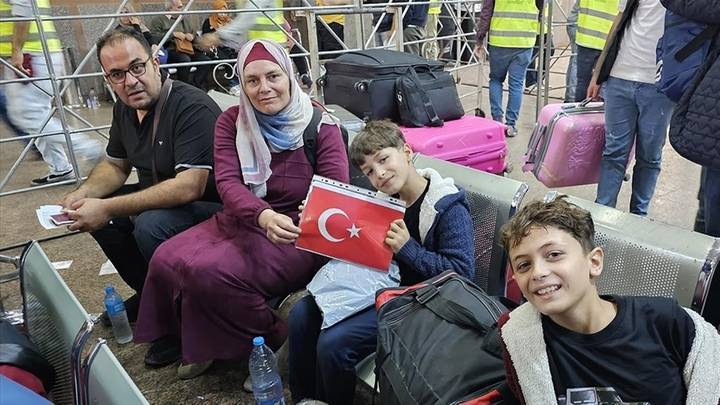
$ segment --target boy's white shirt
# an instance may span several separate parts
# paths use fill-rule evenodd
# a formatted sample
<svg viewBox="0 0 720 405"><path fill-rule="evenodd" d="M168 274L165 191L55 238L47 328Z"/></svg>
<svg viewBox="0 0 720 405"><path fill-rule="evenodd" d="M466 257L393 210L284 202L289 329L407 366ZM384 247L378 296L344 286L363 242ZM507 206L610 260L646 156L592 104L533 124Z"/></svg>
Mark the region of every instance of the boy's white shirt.
<svg viewBox="0 0 720 405"><path fill-rule="evenodd" d="M527 404L553 404L557 402L555 395L540 315L536 308L529 303L525 303L510 313L510 318L502 328L502 337L517 375L519 384ZM698 314L686 308L695 325L695 337L683 371L683 378L687 392L686 405L716 405L720 399L720 337L719 333Z"/></svg>

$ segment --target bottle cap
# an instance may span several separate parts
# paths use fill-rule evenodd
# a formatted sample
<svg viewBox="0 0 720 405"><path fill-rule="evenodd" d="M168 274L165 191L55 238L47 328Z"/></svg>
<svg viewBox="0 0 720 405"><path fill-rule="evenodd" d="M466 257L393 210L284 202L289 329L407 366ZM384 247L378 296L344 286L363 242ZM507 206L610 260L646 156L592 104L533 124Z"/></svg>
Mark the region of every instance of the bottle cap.
<svg viewBox="0 0 720 405"><path fill-rule="evenodd" d="M105 288L105 290L106 294L110 294L114 292L114 286L110 285L107 285Z"/></svg>
<svg viewBox="0 0 720 405"><path fill-rule="evenodd" d="M258 336L253 339L253 345L256 346L260 346L264 345L265 342L263 337L262 336Z"/></svg>

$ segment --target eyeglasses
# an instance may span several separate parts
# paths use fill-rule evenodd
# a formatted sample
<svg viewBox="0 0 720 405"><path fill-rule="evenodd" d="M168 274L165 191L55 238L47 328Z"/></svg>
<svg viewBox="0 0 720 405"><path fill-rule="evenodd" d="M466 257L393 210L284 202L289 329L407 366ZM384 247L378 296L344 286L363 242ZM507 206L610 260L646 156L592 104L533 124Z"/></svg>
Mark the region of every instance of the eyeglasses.
<svg viewBox="0 0 720 405"><path fill-rule="evenodd" d="M125 82L127 73L130 73L133 77L138 78L143 75L146 71L146 64L152 57L151 55L148 59L143 62L140 62L132 64L125 70L114 70L104 76L111 82L115 84L122 84Z"/></svg>

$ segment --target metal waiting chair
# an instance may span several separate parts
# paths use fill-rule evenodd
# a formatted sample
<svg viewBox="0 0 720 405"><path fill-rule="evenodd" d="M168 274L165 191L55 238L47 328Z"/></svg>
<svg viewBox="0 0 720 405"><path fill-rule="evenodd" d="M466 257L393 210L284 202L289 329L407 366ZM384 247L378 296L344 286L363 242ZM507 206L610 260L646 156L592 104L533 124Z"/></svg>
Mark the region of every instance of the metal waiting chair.
<svg viewBox="0 0 720 405"><path fill-rule="evenodd" d="M436 170L444 177L452 177L457 185L464 188L473 223L476 270L474 280L478 285L490 294L500 296L505 294L505 268L507 261L506 253L500 242L500 229L515 213L528 189L526 184L513 179L495 175L420 154L416 154L414 158L414 164L416 168L431 168Z"/></svg>
<svg viewBox="0 0 720 405"><path fill-rule="evenodd" d="M605 257L603 272L596 283L601 294L674 297L681 305L703 314L713 277L718 269L720 260L720 239L683 229L574 197L568 197L568 201L590 212L594 221L596 234L595 239L596 244L604 248ZM545 197L545 201L551 201L561 194L551 191Z"/></svg>
<svg viewBox="0 0 720 405"><path fill-rule="evenodd" d="M416 168L433 168L444 177L452 177L457 185L464 188L473 223L476 267L474 281L492 295L505 295L505 265L507 261L506 253L500 243L500 229L515 213L526 193L528 188L526 184L512 179L483 172L463 166L418 154L412 159ZM375 387L374 354L360 362L356 368L357 377L371 387Z"/></svg>
<svg viewBox="0 0 720 405"><path fill-rule="evenodd" d="M30 337L40 351L54 367L56 372L56 383L50 394L54 404L127 404L149 404L101 338L92 347L89 355L82 358L83 349L92 331L93 321L56 271L38 243L34 241L27 244L17 262L23 300L24 321Z"/></svg>

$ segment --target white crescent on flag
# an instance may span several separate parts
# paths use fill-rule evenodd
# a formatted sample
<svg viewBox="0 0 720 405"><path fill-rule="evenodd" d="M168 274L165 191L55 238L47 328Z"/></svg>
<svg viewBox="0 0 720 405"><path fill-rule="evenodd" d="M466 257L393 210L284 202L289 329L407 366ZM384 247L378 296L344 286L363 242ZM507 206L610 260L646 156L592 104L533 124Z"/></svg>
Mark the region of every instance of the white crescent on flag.
<svg viewBox="0 0 720 405"><path fill-rule="evenodd" d="M336 243L341 242L347 238L334 238L328 231L326 227L326 223L329 218L334 215L341 215L349 220L348 216L345 212L340 209L336 208L329 208L321 213L318 219L318 228L321 235L328 241Z"/></svg>

